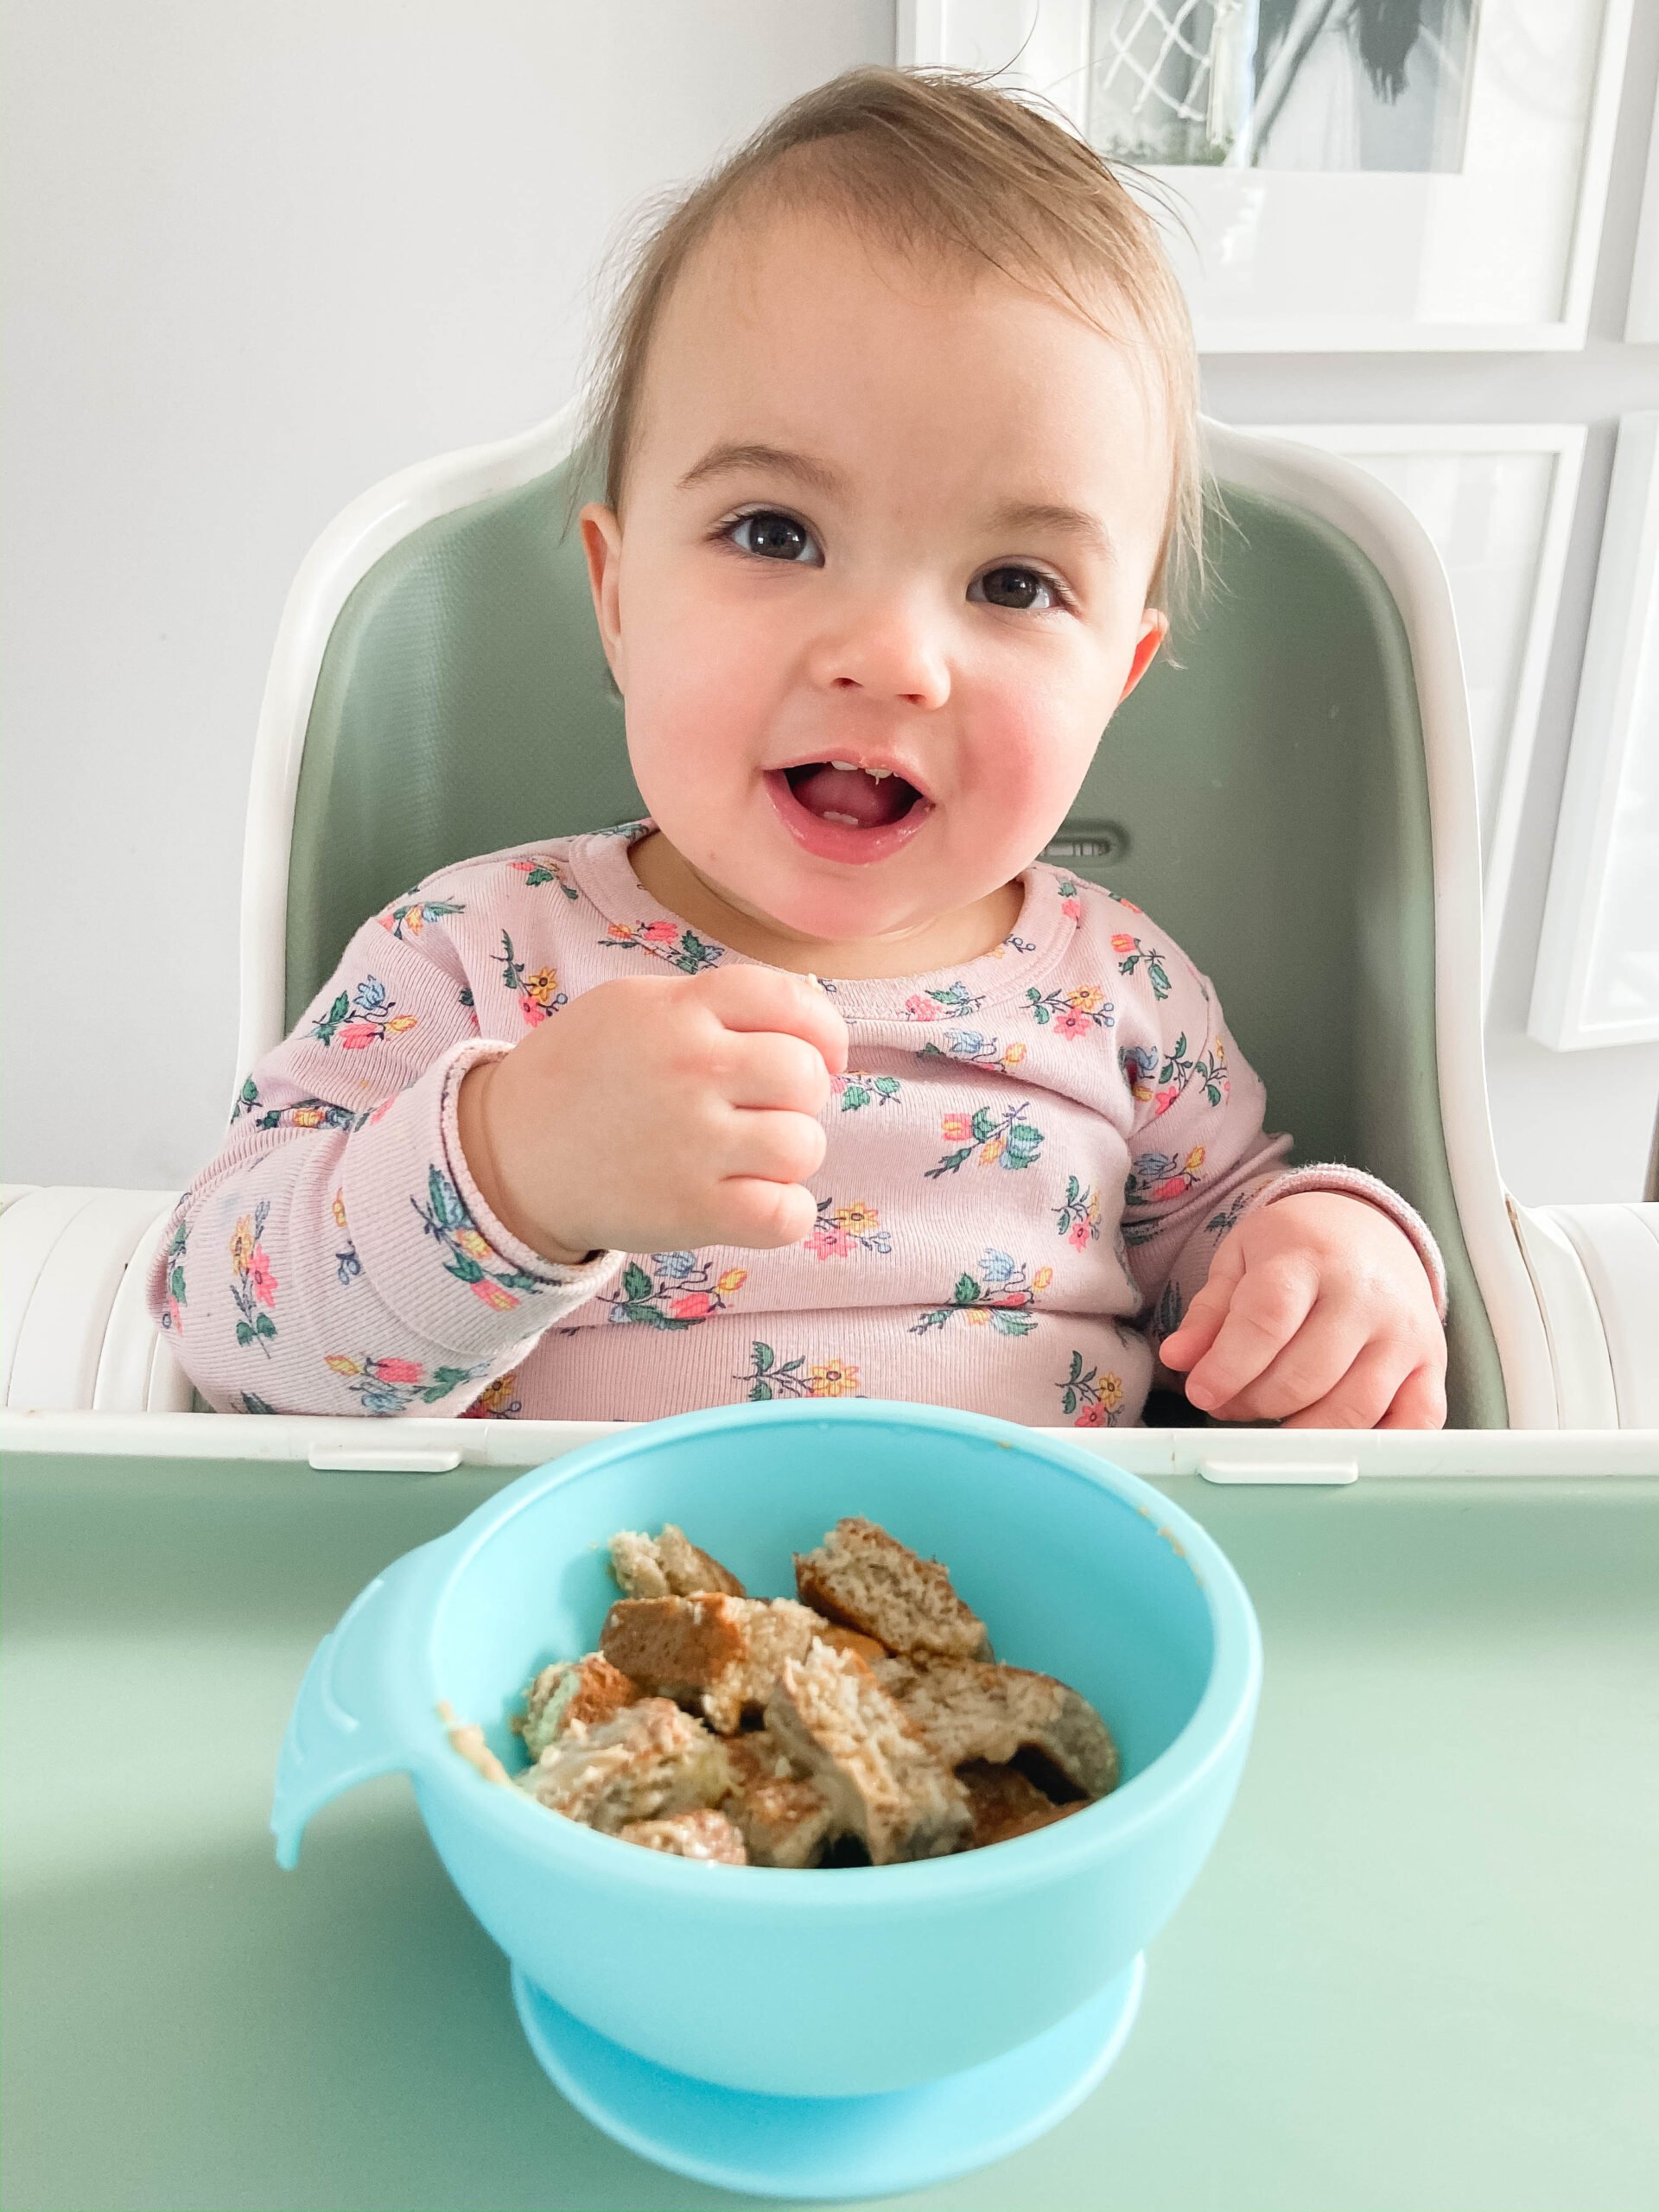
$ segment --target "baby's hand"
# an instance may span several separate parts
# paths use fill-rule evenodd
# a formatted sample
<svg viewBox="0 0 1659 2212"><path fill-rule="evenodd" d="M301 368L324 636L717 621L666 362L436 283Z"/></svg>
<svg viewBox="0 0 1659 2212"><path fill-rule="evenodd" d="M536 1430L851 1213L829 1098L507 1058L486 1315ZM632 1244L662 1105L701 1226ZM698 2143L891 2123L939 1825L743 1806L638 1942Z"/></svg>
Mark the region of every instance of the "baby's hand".
<svg viewBox="0 0 1659 2212"><path fill-rule="evenodd" d="M1249 1213L1224 1240L1180 1328L1164 1341L1160 1353L1167 1367L1187 1373L1186 1395L1201 1409L1235 1422L1272 1418L1290 1427L1440 1427L1446 1421L1446 1343L1427 1269L1409 1237L1381 1208L1338 1192L1300 1192Z"/></svg>
<svg viewBox="0 0 1659 2212"><path fill-rule="evenodd" d="M551 1261L575 1263L594 1249L672 1250L723 1244L766 1249L803 1241L814 1224L816 1202L804 1183L822 1165L827 1140L817 1116L847 1059L847 1027L826 995L804 977L746 964L687 978L617 978L582 995L501 1057L468 1070L457 1100L461 1148L486 1201L512 1232Z"/></svg>

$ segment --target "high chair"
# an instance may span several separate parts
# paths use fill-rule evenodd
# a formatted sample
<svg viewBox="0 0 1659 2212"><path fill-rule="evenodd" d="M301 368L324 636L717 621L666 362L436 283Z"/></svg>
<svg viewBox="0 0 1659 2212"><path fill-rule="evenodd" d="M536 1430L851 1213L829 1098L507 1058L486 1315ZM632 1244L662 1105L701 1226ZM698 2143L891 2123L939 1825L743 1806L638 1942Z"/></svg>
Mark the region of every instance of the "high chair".
<svg viewBox="0 0 1659 2212"><path fill-rule="evenodd" d="M1150 2003L1118 2069L1135 1979L1027 2046L1031 2076L953 2075L921 2097L953 2162L848 2180L848 2105L880 2104L868 2139L912 2157L884 2098L846 2097L867 2004L809 2097L783 2099L818 2148L765 2202L878 2193L1007 2153L997 2202L1621 2204L1659 2165L1648 2017L1658 1816L1652 1561L1659 1533L1659 1206L1525 1209L1507 1199L1492 1150L1478 1027L1481 973L1475 795L1463 683L1443 574L1421 531L1393 496L1338 458L1209 426L1231 518L1213 534L1218 584L1192 633L1109 729L1054 858L1142 903L1214 981L1303 1160L1345 1159L1375 1169L1427 1217L1450 1273L1450 1423L1445 1432L1297 1431L1181 1421L1184 1401L1148 1408L1147 1427L1024 1433L1100 1484L1145 1477L1130 1638L1145 1634L1148 1588L1203 1589L1185 1516L1220 1547L1259 1618L1260 1727L1203 1883L1149 1948ZM512 1524L530 1488L576 1494L600 1452L650 1459L672 1424L226 1416L192 1410L192 1393L142 1302L172 1192L37 1188L0 1212L9 2200L33 2204L628 2205L683 2201L632 2153L754 2186L735 2173L732 2101L658 2065L693 2124L664 2137L636 2075L610 2101L521 1976L524 2032L509 1995L504 1930L454 1891L377 1739L378 1681L435 1738L409 1643L342 1643L350 1623L434 1618L407 1608L410 1559L486 1556L475 1509ZM237 1077L287 1033L362 917L446 860L634 813L619 706L607 686L575 537L562 537L568 420L396 477L352 505L319 541L290 593L256 749L244 896ZM843 1440L885 1414L921 1434L963 1426L934 1409L849 1402L726 1409L750 1424L765 1511L725 1489L752 1588L788 1586L788 1554L832 1512L878 1512L868 1449ZM496 1665L500 1589L549 1603L545 1656L595 1637L611 1597L583 1522L579 1585L555 1554L516 1549L506 1581L448 1609L443 1694L485 1709L524 1679ZM983 1610L1011 1663L1069 1672L1046 1647L1067 1548L1105 1618L1085 1536L1034 1517L1012 1440L1002 1510L1039 1567L975 1516ZM547 1891L553 1946L594 1954L652 2011L694 2026L731 1996L701 1951ZM362 1796L318 1811L294 1876L270 1863L272 1814L291 1858L296 1785L308 1813L354 1773ZM1015 1946L989 1912L962 1940L1000 2000ZM723 1450L673 1517L720 1548L706 1498L732 1475ZM739 2098L747 2142L775 2162L783 2139L771 2098ZM806 1496L790 1431L828 1455L836 1482ZM997 1849L1065 1854L1087 1815ZM671 1866L721 1882L789 1885L817 1878ZM1139 1751L1116 1669L1107 1689L1131 1764ZM947 1521L931 1543L966 1578L973 1564ZM959 1515L963 1467L947 1458L933 1487ZM882 2017L889 2045L908 2032L902 1987ZM1163 1698L1168 1643L1136 1677Z"/></svg>
<svg viewBox="0 0 1659 2212"><path fill-rule="evenodd" d="M1298 1159L1350 1160L1382 1176L1421 1211L1442 1245L1450 1285L1448 1427L1465 1429L1659 1428L1659 1205L1520 1207L1504 1191L1491 1135L1482 1048L1477 802L1464 683L1446 577L1422 528L1394 494L1338 456L1206 423L1207 458L1225 499L1208 532L1214 580L1198 620L1112 720L1068 824L1046 856L1144 905L1214 980L1232 1028L1267 1084L1269 1128L1294 1131ZM256 742L245 850L236 1081L289 1030L364 916L449 860L623 820L642 811L593 618L578 533L563 530L575 419L570 408L521 436L416 466L364 493L320 537L292 586L275 648ZM143 1310L143 1271L175 1193L10 1185L0 1219L3 1403L13 1409L188 1413L194 1395Z"/></svg>

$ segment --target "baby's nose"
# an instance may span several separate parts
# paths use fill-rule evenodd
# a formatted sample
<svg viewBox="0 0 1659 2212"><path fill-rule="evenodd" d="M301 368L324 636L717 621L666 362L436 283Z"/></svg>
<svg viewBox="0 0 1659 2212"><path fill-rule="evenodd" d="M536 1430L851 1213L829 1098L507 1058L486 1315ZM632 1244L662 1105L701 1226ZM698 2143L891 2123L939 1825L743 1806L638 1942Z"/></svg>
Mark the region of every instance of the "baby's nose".
<svg viewBox="0 0 1659 2212"><path fill-rule="evenodd" d="M866 692L873 700L898 701L925 710L943 706L950 693L950 671L936 627L918 607L887 606L854 612L819 639L813 656L814 679L829 690Z"/></svg>

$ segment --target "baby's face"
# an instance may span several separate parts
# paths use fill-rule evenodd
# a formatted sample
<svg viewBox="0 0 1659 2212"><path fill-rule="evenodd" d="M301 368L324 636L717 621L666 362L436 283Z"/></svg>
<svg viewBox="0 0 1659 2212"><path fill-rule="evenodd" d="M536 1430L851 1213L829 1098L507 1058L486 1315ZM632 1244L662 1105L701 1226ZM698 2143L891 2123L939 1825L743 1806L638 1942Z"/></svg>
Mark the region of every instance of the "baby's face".
<svg viewBox="0 0 1659 2212"><path fill-rule="evenodd" d="M977 283L904 265L824 217L791 216L701 250L671 296L654 335L621 515L590 505L582 518L601 626L626 708L630 755L645 802L673 848L734 906L792 935L834 942L904 937L1000 890L1043 849L1065 819L1109 714L1155 652L1165 622L1144 606L1171 482L1166 431L1126 354L1074 315L990 273Z"/></svg>

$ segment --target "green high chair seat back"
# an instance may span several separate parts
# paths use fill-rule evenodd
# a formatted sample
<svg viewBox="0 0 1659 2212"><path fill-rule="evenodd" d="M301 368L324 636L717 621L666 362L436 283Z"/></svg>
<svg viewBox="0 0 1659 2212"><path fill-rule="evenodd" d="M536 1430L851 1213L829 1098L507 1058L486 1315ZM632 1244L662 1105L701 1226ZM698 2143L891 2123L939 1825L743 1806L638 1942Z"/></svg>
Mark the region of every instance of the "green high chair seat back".
<svg viewBox="0 0 1659 2212"><path fill-rule="evenodd" d="M1428 1220L1446 1255L1450 1286L1448 1420L1455 1427L1504 1427L1507 1404L1497 1349L1461 1234L1446 1154L1435 1052L1433 900L1425 749L1408 644L1392 596L1369 560L1340 531L1282 500L1224 486L1231 526L1211 519L1214 584L1173 666L1161 658L1110 724L1053 859L1143 905L1214 981L1232 1030L1268 1087L1269 1128L1294 1131L1297 1159L1346 1160L1381 1175ZM385 555L352 591L330 634L308 725L294 823L287 912L286 1020L296 1022L365 917L443 863L527 841L608 825L645 810L627 766L621 705L607 685L578 534L563 531L569 461L516 489L484 499L416 528Z"/></svg>

